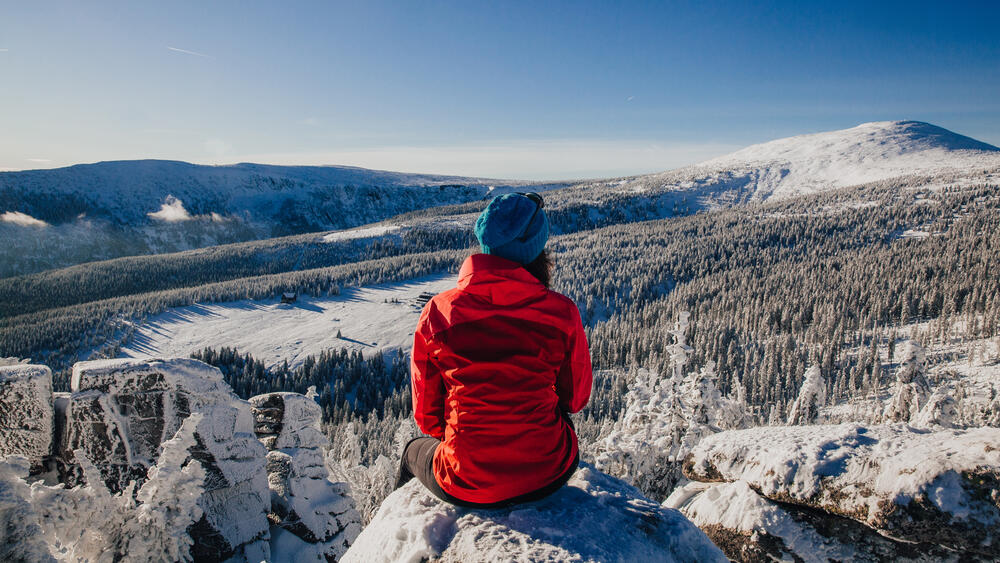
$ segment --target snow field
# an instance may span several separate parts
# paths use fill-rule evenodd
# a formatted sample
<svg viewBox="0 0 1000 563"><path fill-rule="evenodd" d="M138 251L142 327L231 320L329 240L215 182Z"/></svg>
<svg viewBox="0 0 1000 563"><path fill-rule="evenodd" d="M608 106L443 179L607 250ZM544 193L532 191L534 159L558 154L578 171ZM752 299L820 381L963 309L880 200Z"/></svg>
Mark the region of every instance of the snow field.
<svg viewBox="0 0 1000 563"><path fill-rule="evenodd" d="M340 295L320 298L301 296L293 304L281 304L277 298L265 301L245 300L225 303L199 304L173 309L150 318L140 325L132 339L121 351L121 356L130 358L185 357L206 347L230 347L252 355L269 367L286 361L293 368L301 364L307 356L319 354L322 350L345 348L369 353L378 350L409 349L423 303L418 298L423 293L436 294L455 286L457 275L444 274L395 284L345 289Z"/></svg>

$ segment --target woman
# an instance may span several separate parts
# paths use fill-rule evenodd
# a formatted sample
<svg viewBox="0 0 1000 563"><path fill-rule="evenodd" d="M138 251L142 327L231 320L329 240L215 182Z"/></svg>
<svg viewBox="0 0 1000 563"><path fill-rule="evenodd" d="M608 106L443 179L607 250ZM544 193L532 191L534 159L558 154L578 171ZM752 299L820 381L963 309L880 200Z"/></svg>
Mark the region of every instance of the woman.
<svg viewBox="0 0 1000 563"><path fill-rule="evenodd" d="M483 253L470 256L460 270L457 287L433 297L425 306L416 329L411 360L412 396L415 421L428 436L413 440L404 448L398 487L415 475L435 496L456 505L491 508L537 500L559 489L575 471L579 460L577 439L567 413L578 412L589 400L592 382L590 356L578 309L569 298L548 289L550 261L543 249L548 236L548 222L541 196L530 194L505 194L494 198L476 221L475 232Z"/></svg>

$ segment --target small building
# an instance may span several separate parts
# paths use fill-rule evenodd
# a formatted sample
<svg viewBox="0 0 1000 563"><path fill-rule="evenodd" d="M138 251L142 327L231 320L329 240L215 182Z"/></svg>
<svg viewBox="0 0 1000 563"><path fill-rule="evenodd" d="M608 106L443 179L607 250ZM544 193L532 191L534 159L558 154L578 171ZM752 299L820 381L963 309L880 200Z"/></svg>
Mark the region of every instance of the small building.
<svg viewBox="0 0 1000 563"><path fill-rule="evenodd" d="M293 303L297 301L297 292L283 292L281 296L281 303Z"/></svg>

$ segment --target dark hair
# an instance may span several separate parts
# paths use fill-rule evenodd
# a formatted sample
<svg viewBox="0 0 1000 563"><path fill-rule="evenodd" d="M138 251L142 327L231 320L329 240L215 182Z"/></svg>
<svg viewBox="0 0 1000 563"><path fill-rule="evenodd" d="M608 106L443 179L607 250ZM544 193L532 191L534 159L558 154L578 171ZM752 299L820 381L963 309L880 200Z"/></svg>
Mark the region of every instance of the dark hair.
<svg viewBox="0 0 1000 563"><path fill-rule="evenodd" d="M525 265L525 269L547 288L550 288L551 275L551 271L553 263L547 251L543 250L533 261Z"/></svg>

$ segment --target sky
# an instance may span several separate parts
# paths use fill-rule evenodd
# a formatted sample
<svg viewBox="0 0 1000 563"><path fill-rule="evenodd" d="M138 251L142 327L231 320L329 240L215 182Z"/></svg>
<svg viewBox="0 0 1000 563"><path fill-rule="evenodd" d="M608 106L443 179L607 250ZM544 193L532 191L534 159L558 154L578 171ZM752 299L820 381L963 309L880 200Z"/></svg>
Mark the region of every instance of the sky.
<svg viewBox="0 0 1000 563"><path fill-rule="evenodd" d="M1000 2L642 2L468 1L100 2L0 2L0 170L47 168L107 160L153 158L205 163L342 164L389 170L542 180L619 176L668 170L776 138L852 127L863 122L900 119L925 121L1000 146Z"/></svg>

